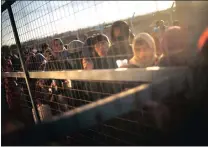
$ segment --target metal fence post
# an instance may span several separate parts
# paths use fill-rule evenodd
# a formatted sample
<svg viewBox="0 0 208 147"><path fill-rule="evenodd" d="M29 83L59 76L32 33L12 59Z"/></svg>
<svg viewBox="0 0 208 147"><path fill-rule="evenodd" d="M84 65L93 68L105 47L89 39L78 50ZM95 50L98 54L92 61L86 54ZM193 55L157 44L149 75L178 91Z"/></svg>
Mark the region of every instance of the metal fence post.
<svg viewBox="0 0 208 147"><path fill-rule="evenodd" d="M21 64L23 69L23 71L25 74L25 79L28 90L29 95L32 105L33 108L37 119L37 123L38 123L42 122L40 120L40 118L37 107L35 103L32 98L31 89L30 91L29 77L29 73L25 67L25 65L23 61L23 57L22 59L23 54L21 50L21 44L19 38L19 37L16 26L13 13L12 9L10 4L7 3L7 5L9 16L11 23L12 28L14 35L16 43L18 50L19 55Z"/></svg>

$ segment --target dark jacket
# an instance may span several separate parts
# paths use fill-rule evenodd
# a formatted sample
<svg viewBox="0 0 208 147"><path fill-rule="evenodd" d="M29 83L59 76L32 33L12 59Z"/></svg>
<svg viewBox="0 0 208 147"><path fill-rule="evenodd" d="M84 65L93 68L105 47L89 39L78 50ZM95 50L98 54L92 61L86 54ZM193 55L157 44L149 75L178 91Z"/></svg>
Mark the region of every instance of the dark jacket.
<svg viewBox="0 0 208 147"><path fill-rule="evenodd" d="M117 21L113 23L111 30L111 35L112 45L109 50L108 55L112 57L108 57L108 62L109 68L117 68L116 61L116 60L123 59L121 60L125 59L129 60L132 56L133 55L132 48L129 43L129 36L130 32L129 31L129 27L127 23L123 21ZM121 35L118 37L114 36L114 29L115 27L119 27L121 31Z"/></svg>
<svg viewBox="0 0 208 147"><path fill-rule="evenodd" d="M128 60L132 58L133 56L132 48L128 42L129 41L125 41L125 42L116 43L111 46L109 50L108 55L109 56L108 59L107 58L109 68L117 68L117 66L116 61L118 60L122 60L126 59Z"/></svg>
<svg viewBox="0 0 208 147"><path fill-rule="evenodd" d="M63 70L67 70L72 69L72 66L69 59L71 59L69 52L67 50L63 50L65 51L60 52L57 57L57 58L58 59L54 58L46 63L45 71L46 70L47 71L52 71Z"/></svg>
<svg viewBox="0 0 208 147"><path fill-rule="evenodd" d="M180 53L174 56L170 56L169 58L166 56L161 57L158 61L158 66L166 67L171 66L185 66L189 64L187 59L186 55L183 54L185 53Z"/></svg>
<svg viewBox="0 0 208 147"><path fill-rule="evenodd" d="M21 63L19 58L18 55L15 55L11 56L11 59L14 73L15 72L23 70L22 69Z"/></svg>
<svg viewBox="0 0 208 147"><path fill-rule="evenodd" d="M52 79L54 80L49 79L51 80L44 80L45 85L47 85L47 91L49 94L49 87L51 87L52 93L47 96L44 96L47 102L49 103L53 110L52 113L55 114L60 113L60 111L64 112L68 110L68 99L69 101L68 95L68 91L64 87L65 80L64 79L62 80ZM52 60L48 61L47 62L45 66L45 71L55 71L66 70L70 70L72 69L71 59L69 52L66 50L64 50L58 54L57 58L53 57ZM38 88L42 90L40 91L45 91L45 89L40 87Z"/></svg>
<svg viewBox="0 0 208 147"><path fill-rule="evenodd" d="M82 62L81 63L82 59L81 60L82 56L82 52L80 51L81 52L70 53L71 58L72 60L71 61L72 69L75 70L79 69L83 69Z"/></svg>

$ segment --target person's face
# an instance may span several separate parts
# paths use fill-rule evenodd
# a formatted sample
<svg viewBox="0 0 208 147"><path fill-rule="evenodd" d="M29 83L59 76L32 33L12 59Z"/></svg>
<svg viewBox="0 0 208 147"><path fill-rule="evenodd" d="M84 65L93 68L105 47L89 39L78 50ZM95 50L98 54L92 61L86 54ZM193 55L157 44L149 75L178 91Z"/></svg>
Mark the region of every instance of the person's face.
<svg viewBox="0 0 208 147"><path fill-rule="evenodd" d="M153 57L153 49L149 47L147 43L145 42L141 42L143 43L136 43L134 46L134 52L135 56L136 56L140 59L144 61L147 61L152 59Z"/></svg>
<svg viewBox="0 0 208 147"><path fill-rule="evenodd" d="M114 29L114 33L113 31L115 37L117 37L121 35L121 31L119 27L115 27Z"/></svg>
<svg viewBox="0 0 208 147"><path fill-rule="evenodd" d="M95 44L95 50L100 57L107 56L107 54L109 47L109 43L106 41L101 41Z"/></svg>
<svg viewBox="0 0 208 147"><path fill-rule="evenodd" d="M84 58L82 61L83 68L86 70L89 70L94 68L93 63L90 61Z"/></svg>
<svg viewBox="0 0 208 147"><path fill-rule="evenodd" d="M56 53L61 51L62 50L62 46L60 45L59 41L53 41L52 46L53 53L54 51Z"/></svg>

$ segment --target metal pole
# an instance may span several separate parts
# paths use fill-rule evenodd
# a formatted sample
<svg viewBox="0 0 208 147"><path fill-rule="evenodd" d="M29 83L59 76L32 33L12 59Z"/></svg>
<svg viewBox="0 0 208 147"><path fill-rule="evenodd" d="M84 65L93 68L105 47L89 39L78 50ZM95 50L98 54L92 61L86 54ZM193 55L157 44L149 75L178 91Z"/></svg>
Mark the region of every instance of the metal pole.
<svg viewBox="0 0 208 147"><path fill-rule="evenodd" d="M14 17L11 6L10 4L7 5L10 21L11 21L11 25L13 30L14 35L17 46L20 59L21 65L22 65L23 71L25 75L25 79L28 90L29 95L34 111L37 119L37 123L40 123L40 118L37 107L36 106L32 98L32 96L29 83L29 73L25 67L24 63L22 58L23 54L21 50L21 44L19 38L19 37L16 26L15 22Z"/></svg>

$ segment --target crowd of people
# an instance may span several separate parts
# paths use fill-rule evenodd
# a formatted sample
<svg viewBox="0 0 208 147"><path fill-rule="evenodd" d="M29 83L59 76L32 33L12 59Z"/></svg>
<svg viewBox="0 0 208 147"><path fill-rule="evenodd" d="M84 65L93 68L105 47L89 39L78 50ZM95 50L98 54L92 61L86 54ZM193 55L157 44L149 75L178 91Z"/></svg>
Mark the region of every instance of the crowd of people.
<svg viewBox="0 0 208 147"><path fill-rule="evenodd" d="M81 69L85 70L100 69L131 68L143 68L153 66L159 66L163 67L172 66L185 66L188 64L188 60L186 56L186 52L188 48L187 34L185 29L183 29L178 21L174 21L172 26L165 26L163 20L161 20L156 22L151 34L144 32L134 35L125 21L117 21L112 24L111 29L110 38L104 34L101 33L90 36L84 41L78 40L74 40L67 44L66 46L60 38L53 39L50 45L46 43L42 44L42 51L32 50L24 59L25 65L28 71L45 71L68 70L76 70ZM65 92L56 87L69 87L71 81L65 80L35 80L33 83L31 88L34 92L33 94L36 99L43 98L48 101L55 101L63 105L59 108L63 111L67 111L69 101L63 97L64 93L69 93L69 91ZM17 50L15 46L3 46L2 49L3 60L2 65L2 72L22 71L21 66ZM8 83L8 78L5 78L4 82L6 91L6 96L9 106L12 107L11 102L12 97L18 97L12 94L12 87ZM85 92L70 91L70 97L80 97L81 94L85 98L87 94L89 98L96 97ZM97 83L92 90L93 84L90 84L89 91L95 91L99 89L104 89L110 93L115 93L120 90L109 91L110 88L100 88ZM83 83L75 81L70 87L76 87L76 89L82 89ZM50 96L43 95L43 93L51 93ZM42 85L48 85L47 89ZM37 91L45 91L41 93L37 93ZM45 103L42 101L36 101L39 103ZM200 48L203 48L201 44ZM95 95L101 97L103 96Z"/></svg>

